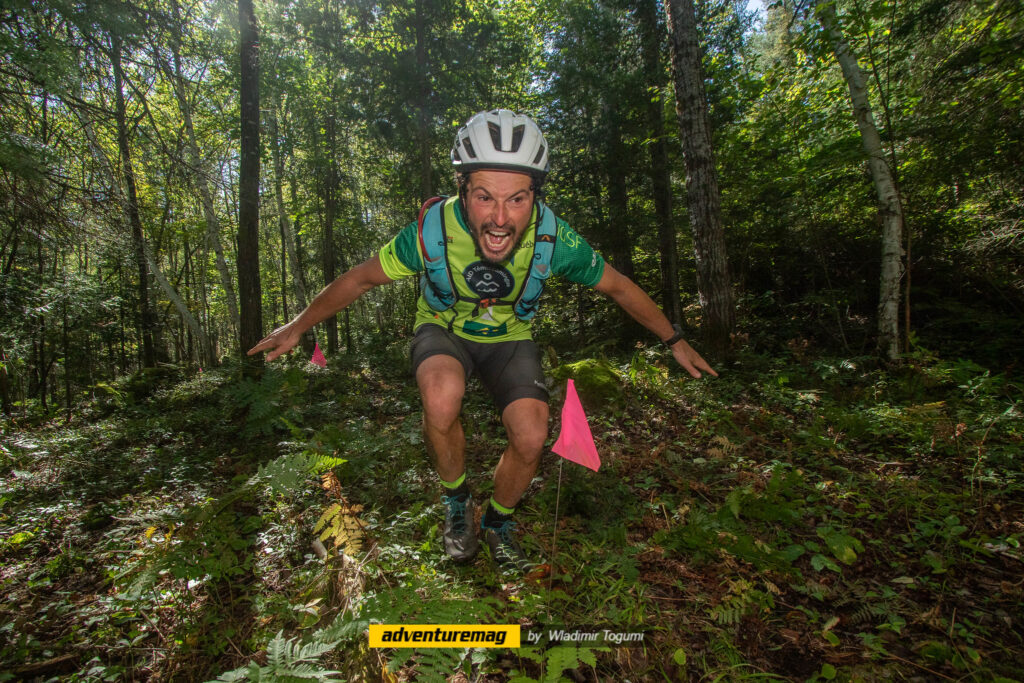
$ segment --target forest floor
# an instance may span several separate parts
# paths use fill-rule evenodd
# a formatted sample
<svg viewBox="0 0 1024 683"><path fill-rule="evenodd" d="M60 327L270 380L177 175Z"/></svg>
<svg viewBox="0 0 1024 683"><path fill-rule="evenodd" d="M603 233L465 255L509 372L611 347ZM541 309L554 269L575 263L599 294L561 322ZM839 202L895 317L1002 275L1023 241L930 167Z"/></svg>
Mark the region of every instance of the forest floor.
<svg viewBox="0 0 1024 683"><path fill-rule="evenodd" d="M775 357L743 351L715 380L688 381L654 349L610 360L547 358L555 382L554 435L566 377L575 377L603 460L598 474L548 454L518 513L525 546L548 570L520 581L501 576L484 552L470 566L455 566L444 558L438 485L422 446L417 392L408 377L401 343L367 356L334 358L325 371L298 360L273 365L260 382L240 381L232 367L186 376L173 367L97 387L72 417L20 412L0 425L0 680L284 680L417 681L948 680L1024 680L1024 390L1019 378L972 364L920 355L897 368L883 368L870 358L818 358L797 346ZM645 632L643 646L553 644L515 649L370 650L364 632L369 623L514 623ZM470 483L478 500L486 500L505 434L484 392L472 384L464 408Z"/></svg>

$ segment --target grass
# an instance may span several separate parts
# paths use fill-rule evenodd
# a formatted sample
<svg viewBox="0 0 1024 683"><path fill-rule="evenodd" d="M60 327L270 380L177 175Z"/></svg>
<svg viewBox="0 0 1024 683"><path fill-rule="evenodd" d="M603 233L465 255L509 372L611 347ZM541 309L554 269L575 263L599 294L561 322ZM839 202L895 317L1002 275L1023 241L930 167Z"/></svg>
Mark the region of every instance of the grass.
<svg viewBox="0 0 1024 683"><path fill-rule="evenodd" d="M1022 393L1017 380L968 363L920 356L892 370L865 359L741 354L717 381L687 381L654 351L640 350L630 358L557 363L553 376L576 374L578 387L619 382L618 394L584 397L603 463L599 474L565 462L558 490L559 459L547 456L518 514L526 547L552 569L542 581L515 581L499 575L483 555L466 567L443 558L437 485L421 443L416 391L394 362L335 358L326 372L310 367L277 368L261 383L236 383L231 370L110 385L71 421L3 422L0 572L0 669L22 678L187 680L321 671L343 680L826 680L1014 680L1024 659L1022 568ZM370 651L361 632L369 620L525 623L643 628L645 647L448 651ZM486 499L504 433L482 390L471 388L464 407L470 482L477 499Z"/></svg>

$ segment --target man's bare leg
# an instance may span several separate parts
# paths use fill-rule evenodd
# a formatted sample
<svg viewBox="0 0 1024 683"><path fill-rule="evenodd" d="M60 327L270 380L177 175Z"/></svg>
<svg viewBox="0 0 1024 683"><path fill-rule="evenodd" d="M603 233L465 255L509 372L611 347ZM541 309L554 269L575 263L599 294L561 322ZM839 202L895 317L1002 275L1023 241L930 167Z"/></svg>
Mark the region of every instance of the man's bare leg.
<svg viewBox="0 0 1024 683"><path fill-rule="evenodd" d="M547 435L548 407L547 402L533 398L523 398L512 402L504 411L502 417L508 436L509 444L496 467L494 477L494 495L481 520L485 540L495 561L504 569L528 575L534 565L519 546L513 532L515 526L511 515L537 470Z"/></svg>
<svg viewBox="0 0 1024 683"><path fill-rule="evenodd" d="M443 481L453 482L465 472L465 439L460 417L461 405L465 390L465 374L462 364L452 356L434 355L424 360L417 369L416 376L423 406L423 424L426 447L434 462L437 472Z"/></svg>
<svg viewBox="0 0 1024 683"><path fill-rule="evenodd" d="M548 433L548 423L549 409L546 401L530 398L524 398L511 402L503 412L502 419L506 429L509 443L496 467L494 477L494 499L501 505L507 508L514 508L532 480L537 470Z"/></svg>
<svg viewBox="0 0 1024 683"><path fill-rule="evenodd" d="M465 468L465 438L460 419L461 404L465 389L465 374L462 364L452 356L436 355L427 358L418 366L416 375L424 410L423 424L426 445L445 490L442 500L445 504L446 514L442 536L446 553L457 562L467 562L477 554L479 546L474 513L475 508L464 480Z"/></svg>

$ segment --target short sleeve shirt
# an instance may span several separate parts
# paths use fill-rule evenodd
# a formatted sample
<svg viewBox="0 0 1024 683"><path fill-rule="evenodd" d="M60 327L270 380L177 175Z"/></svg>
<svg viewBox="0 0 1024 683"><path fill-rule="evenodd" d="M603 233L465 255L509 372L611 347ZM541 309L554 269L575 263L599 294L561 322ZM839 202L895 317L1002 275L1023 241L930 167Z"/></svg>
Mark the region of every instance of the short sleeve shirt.
<svg viewBox="0 0 1024 683"><path fill-rule="evenodd" d="M518 320L509 306L499 306L483 311L457 305L453 310L441 312L433 311L421 295L417 305L416 329L423 324L437 324L451 327L452 331L460 337L481 342L513 341L530 338L530 322ZM577 233L563 220L556 218L557 236L552 256L551 267L552 275L565 278L572 282L592 287L600 281L604 272L605 260ZM423 262L418 246L418 225L413 221L379 251L379 257L384 273L394 281L424 271ZM459 229L470 235L459 200L454 207ZM449 264L453 277L462 272L462 267L469 264ZM536 206L528 231L537 219Z"/></svg>

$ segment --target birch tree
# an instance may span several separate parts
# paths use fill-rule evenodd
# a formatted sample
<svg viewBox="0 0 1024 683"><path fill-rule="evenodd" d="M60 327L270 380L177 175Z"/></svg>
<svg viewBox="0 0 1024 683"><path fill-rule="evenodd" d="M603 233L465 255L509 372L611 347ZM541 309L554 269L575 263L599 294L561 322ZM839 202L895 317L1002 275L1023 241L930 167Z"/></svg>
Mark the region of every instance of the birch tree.
<svg viewBox="0 0 1024 683"><path fill-rule="evenodd" d="M884 148L873 115L868 93L866 77L841 29L833 2L819 2L815 7L815 13L823 28L849 88L854 118L861 136L862 146L867 158L878 200L881 229L881 268L878 310L878 346L883 355L894 360L899 354L899 310L903 252L902 246L903 210L893 174L886 161Z"/></svg>
<svg viewBox="0 0 1024 683"><path fill-rule="evenodd" d="M232 326L236 330L240 329L239 308L232 275L228 267L221 239L222 227L215 207L213 193L210 187L208 168L203 159L196 139L191 100L186 89L186 79L183 73L180 45L181 36L173 29L169 34L173 63L173 67L163 60L158 46L154 46L153 53L172 85L181 115L187 155L192 172L192 180L199 195L206 227L206 244L214 250L216 268L224 291ZM177 26L182 25L179 6L176 1L172 6Z"/></svg>

